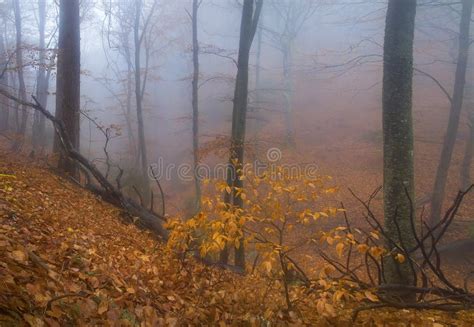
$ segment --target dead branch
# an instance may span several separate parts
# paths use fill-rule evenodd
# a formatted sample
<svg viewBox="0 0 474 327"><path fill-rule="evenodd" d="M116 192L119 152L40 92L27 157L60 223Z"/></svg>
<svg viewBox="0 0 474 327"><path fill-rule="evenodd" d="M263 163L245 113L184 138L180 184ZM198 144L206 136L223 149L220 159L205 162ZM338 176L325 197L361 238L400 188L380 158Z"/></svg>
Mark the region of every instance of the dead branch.
<svg viewBox="0 0 474 327"><path fill-rule="evenodd" d="M0 90L0 94L20 104L31 108L41 113L53 124L55 131L59 138L61 146L67 156L90 173L100 185L103 189L96 189L99 193L116 205L124 209L132 217L137 217L133 220L141 227L152 231L159 237L165 240L168 238L168 232L163 226L161 221L165 219L161 215L151 212L146 208L127 197L102 174L96 166L74 148L69 138L68 134L62 121L58 119L48 111L33 97L34 103L22 100L4 90Z"/></svg>
<svg viewBox="0 0 474 327"><path fill-rule="evenodd" d="M474 307L474 294L468 291L467 282L474 273L469 273L465 278L463 287L458 287L446 274L441 263L441 253L440 242L452 223L467 193L474 189L472 184L467 190L459 192L439 223L434 226L429 226L422 221L418 229L415 223L414 203L411 198L410 223L415 244L409 248L403 241L399 243L395 240L400 240L402 233L395 218L395 223L398 235L389 235L375 216L369 205L380 189L372 193L367 201L362 200L350 190L352 194L363 206L366 211L364 217L374 231L381 235L381 239L377 241L372 238L368 232L360 231L365 238L365 244L384 244L389 247L388 253L377 258L371 255L368 250L365 254L365 275L358 274L358 267L354 268L352 249L349 249L344 262L338 260L319 250L321 258L336 270L338 276L333 276L334 280L347 280L352 286L346 286L353 291L375 290L380 301L376 303L367 302L353 311L353 322L357 319L358 314L363 311L383 307L390 307L398 309L428 309L448 311L456 311L468 309ZM384 257L393 255L394 251L401 253L408 262L415 281L414 285L397 285L387 284L383 278L384 274ZM417 295L417 301L408 303L392 296L393 292L403 290ZM351 233L352 229L346 214L345 216L346 228L345 233ZM375 268L379 276L378 281L372 276ZM421 258L414 254L421 252ZM374 263L375 267L371 267L370 263ZM357 240L355 244L359 244Z"/></svg>

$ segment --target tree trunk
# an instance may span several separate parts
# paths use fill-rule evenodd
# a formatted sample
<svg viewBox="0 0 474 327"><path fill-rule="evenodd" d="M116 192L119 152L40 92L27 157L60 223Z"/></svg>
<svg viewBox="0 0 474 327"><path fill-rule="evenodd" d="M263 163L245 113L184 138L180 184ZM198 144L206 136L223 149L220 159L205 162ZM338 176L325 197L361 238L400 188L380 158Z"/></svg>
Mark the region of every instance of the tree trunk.
<svg viewBox="0 0 474 327"><path fill-rule="evenodd" d="M26 88L24 78L23 60L22 41L22 22L21 11L20 7L19 0L13 0L14 8L15 23L16 33L16 61L18 78L19 90L19 95L22 100L26 100ZM21 114L21 122L18 118L17 123L17 133L22 136L25 134L28 116L28 112L26 106L21 106L22 109ZM18 139L15 143L14 147L17 148L21 145Z"/></svg>
<svg viewBox="0 0 474 327"><path fill-rule="evenodd" d="M472 182L472 178L470 174L470 170L474 153L474 108L471 108L469 114L469 129L468 140L467 138L463 161L461 167L461 172L460 176L461 180L461 187L463 191L468 189Z"/></svg>
<svg viewBox="0 0 474 327"><path fill-rule="evenodd" d="M5 47L5 41L4 43L3 33L0 33L0 75L1 73L0 82L0 89L7 90L9 86L8 81L8 74L7 70L8 66L8 61L7 63L8 58ZM10 114L9 105L9 100L5 97L0 97L0 131L6 131L9 126L9 112Z"/></svg>
<svg viewBox="0 0 474 327"><path fill-rule="evenodd" d="M473 0L463 0L460 27L458 56L454 88L448 124L441 153L441 156L436 175L431 203L431 212L430 223L432 226L439 222L444 198L447 179L458 130L461 112L463 104L463 99L466 80L466 72L468 60L470 22L472 14Z"/></svg>
<svg viewBox="0 0 474 327"><path fill-rule="evenodd" d="M253 107L253 111L255 112L254 121L254 130L255 148L254 152L257 157L260 152L259 133L261 127L260 123L261 117L260 117L262 102L261 70L262 71L261 67L262 47L263 38L262 17L260 17L260 22L258 26L257 39L256 59L255 72L255 104Z"/></svg>
<svg viewBox="0 0 474 327"><path fill-rule="evenodd" d="M143 109L142 105L143 95L141 83L141 51L142 37L139 32L142 7L142 0L136 0L136 7L134 27L135 62L135 86L136 108L137 114L138 136L139 141L138 148L143 181L143 190L148 193L149 188L149 184L147 172L148 168L147 167L148 163L143 118ZM141 32L145 34L145 31ZM146 194L145 198L147 198L147 194Z"/></svg>
<svg viewBox="0 0 474 327"><path fill-rule="evenodd" d="M17 73L13 71L9 71L8 73L8 77L11 89L16 90L17 90L16 94L19 99L20 97L20 93L18 90L18 75ZM18 102L14 102L13 113L14 113L13 120L13 127L15 131L17 131L20 124L20 120L19 115L21 106Z"/></svg>
<svg viewBox="0 0 474 327"><path fill-rule="evenodd" d="M192 110L193 114L192 121L193 149L194 180L195 186L195 211L198 212L201 207L201 187L197 170L199 163L199 115L198 100L199 66L199 54L198 31L198 26L197 22L199 5L198 0L193 0L192 23L192 32L193 54L193 69L192 92Z"/></svg>
<svg viewBox="0 0 474 327"><path fill-rule="evenodd" d="M385 230L402 247L411 248L414 242L410 221L413 209L411 203L414 199L414 171L412 105L413 50L416 4L416 0L389 0L386 21L384 51L383 104L384 163L383 175ZM399 263L392 257L386 257L384 271L384 278L388 284L413 285L414 277L407 260L404 264ZM397 294L407 300L414 300L412 294ZM391 249L393 244L387 244Z"/></svg>
<svg viewBox="0 0 474 327"><path fill-rule="evenodd" d="M243 187L243 182L240 178L240 173L238 168L243 165L247 106L248 102L248 88L249 62L250 50L255 33L263 2L263 0L256 0L256 7L254 12L254 0L244 0L241 22L237 74L233 104L232 128L230 156L227 173L227 182L232 190L232 194L226 193L224 197L224 201L230 210L243 207L243 201L241 197L236 195L236 189ZM235 249L235 266L245 269L245 252L243 238L238 248ZM221 254L221 263L226 264L228 259L228 251L226 248Z"/></svg>
<svg viewBox="0 0 474 327"><path fill-rule="evenodd" d="M134 79L133 67L131 59L131 55L127 44L126 48L127 64L127 76L126 113L127 134L128 136L129 144L132 156L135 160L135 164L138 164L138 157L135 139L133 131L132 118L132 110L133 88L133 77Z"/></svg>
<svg viewBox="0 0 474 327"><path fill-rule="evenodd" d="M39 67L37 75L36 96L39 103L45 108L47 107L47 103L49 84L49 73L47 73L46 64L45 34L46 14L46 0L38 0L38 11L39 43ZM32 134L32 142L34 149L35 149L45 144L45 120L44 115L37 111L34 111L34 118Z"/></svg>
<svg viewBox="0 0 474 327"><path fill-rule="evenodd" d="M285 41L283 45L283 69L284 87L285 109L284 107L285 115L285 119L287 134L287 144L291 146L295 145L294 135L293 116L293 110L292 105L293 97L292 64L292 60L293 42L290 38L289 40Z"/></svg>
<svg viewBox="0 0 474 327"><path fill-rule="evenodd" d="M59 6L60 13L58 47L57 80L56 93L56 118L63 121L73 148L79 152L80 140L80 23L79 0L60 0ZM77 166L66 154L60 152L59 168L72 176L77 176L78 173ZM55 147L59 153L59 140L57 134L55 137Z"/></svg>

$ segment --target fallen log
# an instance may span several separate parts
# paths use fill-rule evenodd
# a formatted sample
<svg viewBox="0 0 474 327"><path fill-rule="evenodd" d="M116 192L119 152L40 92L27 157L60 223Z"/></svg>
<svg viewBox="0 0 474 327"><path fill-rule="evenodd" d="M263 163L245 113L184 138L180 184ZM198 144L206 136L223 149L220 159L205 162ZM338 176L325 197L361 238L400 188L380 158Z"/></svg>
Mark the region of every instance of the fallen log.
<svg viewBox="0 0 474 327"><path fill-rule="evenodd" d="M103 189L99 191L107 198L110 199L110 202L123 209L130 215L138 226L152 231L155 235L164 240L168 240L168 232L163 226L162 222L166 219L161 215L151 211L127 197L104 176L97 167L73 147L62 121L58 119L48 111L33 97L34 103L22 100L4 90L0 89L0 94L20 104L31 108L39 112L53 124L54 129L60 140L61 148L68 157L79 165L91 175L99 184Z"/></svg>

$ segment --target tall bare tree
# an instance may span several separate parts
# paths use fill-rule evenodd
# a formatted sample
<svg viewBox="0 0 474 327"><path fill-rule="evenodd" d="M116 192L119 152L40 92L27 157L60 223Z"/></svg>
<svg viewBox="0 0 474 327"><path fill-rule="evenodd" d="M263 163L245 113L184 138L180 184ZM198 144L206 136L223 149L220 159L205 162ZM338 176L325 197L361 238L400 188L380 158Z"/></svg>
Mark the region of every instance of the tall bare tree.
<svg viewBox="0 0 474 327"><path fill-rule="evenodd" d="M192 94L192 126L193 148L194 181L195 185L195 206L197 212L200 209L201 205L201 185L198 177L199 153L199 96L198 92L199 86L199 52L198 29L198 10L202 0L193 0L192 7L192 13L191 17L192 23L192 42L193 64Z"/></svg>
<svg viewBox="0 0 474 327"><path fill-rule="evenodd" d="M463 160L461 165L460 176L460 183L462 190L466 190L471 184L473 180L470 172L474 154L474 78L472 73L467 75L470 77L466 84L466 90L465 94L464 107L468 117L468 133L465 148ZM471 52L469 56L468 70L472 71L474 68L474 56L471 54L474 48L471 43L470 48Z"/></svg>
<svg viewBox="0 0 474 327"><path fill-rule="evenodd" d="M3 33L0 33L0 89L4 90L8 90L8 55L6 51L5 42L3 35ZM9 116L10 112L9 107L9 99L2 96L0 99L0 131L4 131L8 129L9 125Z"/></svg>
<svg viewBox="0 0 474 327"><path fill-rule="evenodd" d="M224 201L230 210L238 209L243 207L243 199L237 194L236 190L243 187L243 181L241 178L241 170L238 168L243 165L244 159L244 153L246 122L248 99L249 56L251 47L257 27L259 18L263 3L263 0L244 0L243 5L242 12L237 70L233 103L232 125L230 155L227 172L227 183L232 190L230 193L226 191L224 197ZM235 266L245 269L245 252L243 240L241 240L239 246L235 250ZM224 265L228 263L229 249L225 248L221 253L220 260Z"/></svg>
<svg viewBox="0 0 474 327"><path fill-rule="evenodd" d="M384 64L383 89L383 119L384 153L383 178L385 230L403 247L411 248L414 243L410 225L414 195L414 169L412 107L413 51L416 5L416 0L390 0L387 9L383 60ZM388 284L413 285L414 280L408 262L403 263L397 262L394 257L387 257L385 271L385 279ZM391 249L394 244L387 244Z"/></svg>
<svg viewBox="0 0 474 327"><path fill-rule="evenodd" d="M130 2L122 2L114 3L110 0L103 0L103 4L107 17L103 30L103 45L107 58L108 65L112 70L117 81L122 81L122 90L118 92L109 86L109 80L106 79L104 85L118 102L124 114L129 145L130 153L134 161L134 166L138 165L139 159L137 153L137 145L134 134L134 126L135 122L133 117L134 83L135 78L133 58L134 48L132 42L135 11L134 4ZM107 48L116 52L119 56L120 60L117 62L108 55ZM125 64L126 69L123 71L121 59ZM124 93L125 99L122 98Z"/></svg>
<svg viewBox="0 0 474 327"><path fill-rule="evenodd" d="M145 66L143 77L141 71L142 69L141 62L142 47L149 36L150 30L150 23L155 11L157 4L157 0L154 0L144 19L142 19L144 7L142 0L137 0L135 3L135 17L133 29L134 42L135 82L135 92L138 130L138 141L140 157L140 165L143 179L142 184L144 192L147 193L150 187L147 172L148 163L147 154L147 150L145 138L145 131L143 115L143 101L146 88L148 73L148 67L150 54L148 46L145 46Z"/></svg>
<svg viewBox="0 0 474 327"><path fill-rule="evenodd" d="M448 174L459 126L460 117L463 105L464 92L466 80L466 74L468 59L470 40L469 38L473 4L474 0L462 0L462 8L459 32L459 43L457 65L452 99L448 124L444 140L439 163L434 184L431 202L431 216L430 223L433 225L439 222L444 198L446 185Z"/></svg>
<svg viewBox="0 0 474 327"><path fill-rule="evenodd" d="M271 0L269 3L277 19L275 27L265 26L264 28L273 44L282 54L283 79L284 93L284 102L285 120L287 135L286 135L288 144L294 145L293 107L293 95L294 91L293 82L293 68L294 44L298 35L306 22L316 11L319 1L315 0Z"/></svg>
<svg viewBox="0 0 474 327"><path fill-rule="evenodd" d="M72 146L79 151L80 141L80 5L80 0L60 0L59 5L59 28L58 51L56 87L56 118L62 120L68 134ZM64 153L60 153L59 168L72 176L76 176L78 172L77 167L74 162L67 157ZM56 134L55 147L59 153L59 138Z"/></svg>
<svg viewBox="0 0 474 327"><path fill-rule="evenodd" d="M47 107L49 84L51 73L51 69L47 62L47 49L45 36L46 18L46 0L38 0L38 19L39 41L39 59L38 64L39 64L36 81L36 96L39 103L45 108ZM34 149L45 144L45 116L35 110L34 117L32 135L32 142ZM54 63L54 55L52 60Z"/></svg>
<svg viewBox="0 0 474 327"><path fill-rule="evenodd" d="M474 108L470 107L468 113L468 120L469 118L468 127L468 138L466 142L464 155L463 160L461 167L461 171L460 175L461 181L461 189L466 190L472 183L472 177L470 173L472 163L474 154Z"/></svg>
<svg viewBox="0 0 474 327"><path fill-rule="evenodd" d="M19 89L18 88L19 98L26 101L26 87L24 77L23 50L22 27L22 18L20 5L19 0L13 0L13 5L15 22L16 38L16 60ZM20 135L24 135L26 130L28 116L28 112L26 106L21 106L22 110L21 120L20 120L18 111L16 111L16 117L17 131ZM17 141L14 145L15 148L19 147L20 143Z"/></svg>

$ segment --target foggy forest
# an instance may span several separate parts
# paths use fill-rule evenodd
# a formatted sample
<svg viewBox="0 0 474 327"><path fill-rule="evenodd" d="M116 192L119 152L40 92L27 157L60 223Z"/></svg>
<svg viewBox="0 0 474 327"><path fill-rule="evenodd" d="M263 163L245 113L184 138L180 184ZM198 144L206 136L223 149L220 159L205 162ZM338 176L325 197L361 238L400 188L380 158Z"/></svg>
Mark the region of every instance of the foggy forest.
<svg viewBox="0 0 474 327"><path fill-rule="evenodd" d="M0 0L0 326L474 326L474 0Z"/></svg>

